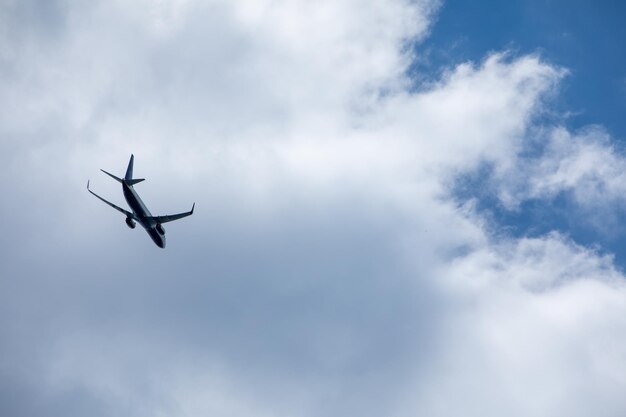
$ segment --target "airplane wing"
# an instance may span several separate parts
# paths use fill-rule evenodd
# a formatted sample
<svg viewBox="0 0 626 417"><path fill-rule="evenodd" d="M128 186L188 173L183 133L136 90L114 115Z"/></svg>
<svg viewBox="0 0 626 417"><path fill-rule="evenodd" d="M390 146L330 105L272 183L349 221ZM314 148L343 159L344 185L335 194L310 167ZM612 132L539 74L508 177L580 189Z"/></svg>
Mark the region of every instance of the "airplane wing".
<svg viewBox="0 0 626 417"><path fill-rule="evenodd" d="M188 212L171 215L157 216L153 216L152 219L154 219L159 224L168 222L176 220L192 215L195 207L195 202L192 206L192 209Z"/></svg>
<svg viewBox="0 0 626 417"><path fill-rule="evenodd" d="M127 216L127 217L134 218L134 216L132 213L117 206L101 197L89 189L89 182L88 180L87 188L89 192L108 205L119 211Z"/></svg>

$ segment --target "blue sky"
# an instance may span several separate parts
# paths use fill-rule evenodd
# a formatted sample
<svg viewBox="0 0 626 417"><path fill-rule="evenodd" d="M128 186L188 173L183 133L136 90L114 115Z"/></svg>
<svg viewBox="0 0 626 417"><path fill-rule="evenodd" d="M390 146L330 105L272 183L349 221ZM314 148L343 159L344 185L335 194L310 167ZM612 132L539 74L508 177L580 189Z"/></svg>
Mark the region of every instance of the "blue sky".
<svg viewBox="0 0 626 417"><path fill-rule="evenodd" d="M438 14L430 35L417 49L427 52L426 58L416 62L416 70L436 78L442 71L465 61L480 61L488 52L506 50L515 55L535 53L553 64L567 69L568 74L559 86L558 93L550 97L550 109L539 116L544 125L561 124L575 131L590 125L600 125L611 135L617 148L623 150L626 137L626 55L621 47L626 41L626 27L623 23L626 7L623 2L610 0L597 2L546 0L485 1L474 3L452 0L444 3ZM570 235L578 242L589 245L598 244L605 250L614 253L620 266L626 266L626 237L619 227L620 220L615 218L607 219L611 233L592 227L580 218L576 204L566 192L550 200L530 200L515 210L507 210L480 186L481 176L462 187L464 193L478 192L482 208L507 226L512 234L536 236L552 230L559 230ZM618 218L623 218L626 212L619 208Z"/></svg>
<svg viewBox="0 0 626 417"><path fill-rule="evenodd" d="M626 201L626 158L623 150L623 58L618 3L536 2L442 2L434 0L200 0L52 1L0 1L0 181L2 233L0 244L0 416L219 416L502 417L626 416L626 285L622 223ZM184 211L195 201L194 216L167 225L167 248L159 249L140 228L128 229L122 216L86 192L86 181L100 195L125 208L120 187L98 169L122 176L131 153L135 155L136 189L154 215Z"/></svg>
<svg viewBox="0 0 626 417"><path fill-rule="evenodd" d="M626 5L616 0L587 1L581 0L514 0L505 2L490 0L475 3L453 0L444 2L431 33L422 46L428 50L428 60L424 65L433 72L466 60L479 61L489 51L511 50L515 54L536 53L555 64L566 68L571 72L561 86L554 110L562 116L569 114L565 124L575 129L591 124L602 124L617 140L626 140L626 123L623 116L626 108L626 56L621 47L626 41L626 28L623 24L623 19L626 14Z"/></svg>

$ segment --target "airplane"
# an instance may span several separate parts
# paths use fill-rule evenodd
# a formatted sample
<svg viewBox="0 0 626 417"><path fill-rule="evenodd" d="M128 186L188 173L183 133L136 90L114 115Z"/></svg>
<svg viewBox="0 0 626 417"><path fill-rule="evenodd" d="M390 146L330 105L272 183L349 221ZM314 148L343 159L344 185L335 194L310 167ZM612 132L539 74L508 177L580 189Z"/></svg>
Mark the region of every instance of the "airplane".
<svg viewBox="0 0 626 417"><path fill-rule="evenodd" d="M192 215L195 207L195 202L192 206L192 209L188 212L171 215L157 216L152 216L151 214L132 186L146 179L133 179L133 173L134 155L131 155L126 172L125 177L122 179L102 169L100 170L122 184L122 188L125 199L132 210L131 212L119 207L99 196L90 189L88 180L87 187L88 191L102 201L120 212L126 215L126 224L133 230L138 222L146 231L158 247L164 248L166 243L165 234L165 230L161 224L180 219Z"/></svg>

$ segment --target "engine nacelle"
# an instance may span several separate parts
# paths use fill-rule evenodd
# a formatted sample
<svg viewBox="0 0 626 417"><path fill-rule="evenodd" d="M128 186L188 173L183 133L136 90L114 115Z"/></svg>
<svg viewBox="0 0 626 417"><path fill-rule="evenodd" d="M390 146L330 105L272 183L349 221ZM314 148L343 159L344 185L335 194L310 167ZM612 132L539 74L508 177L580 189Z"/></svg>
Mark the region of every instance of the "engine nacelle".
<svg viewBox="0 0 626 417"><path fill-rule="evenodd" d="M165 231L163 227L159 222L156 226L156 229L159 234L163 236L165 235Z"/></svg>
<svg viewBox="0 0 626 417"><path fill-rule="evenodd" d="M126 223L129 228L134 229L136 227L136 223L132 218L128 217L126 219Z"/></svg>

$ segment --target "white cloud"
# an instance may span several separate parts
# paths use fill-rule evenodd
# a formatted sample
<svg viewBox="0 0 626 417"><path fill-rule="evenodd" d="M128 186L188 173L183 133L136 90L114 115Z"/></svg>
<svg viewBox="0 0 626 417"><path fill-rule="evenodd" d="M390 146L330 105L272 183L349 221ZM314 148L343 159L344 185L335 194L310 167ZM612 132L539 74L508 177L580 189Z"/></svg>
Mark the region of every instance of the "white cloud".
<svg viewBox="0 0 626 417"><path fill-rule="evenodd" d="M626 351L624 341L626 303L624 277L612 266L612 259L575 245L557 234L538 239L526 239L485 248L455 262L448 272L448 285L458 296L457 308L452 312L441 346L442 354L433 363L429 374L423 376L421 388L412 404L424 415L497 415L502 414L526 416L572 415L583 416L599 412L605 415L620 415L623 411L618 392L623 389Z"/></svg>
<svg viewBox="0 0 626 417"><path fill-rule="evenodd" d="M545 140L543 153L540 157L520 162L527 165L521 168L530 174L528 179L521 179L525 183L517 199L538 198L550 198L561 192L571 191L578 202L584 205L598 205L612 203L623 198L625 186L624 173L625 159L613 147L610 136L602 129L598 127L589 127L574 135L563 128L555 128L542 136Z"/></svg>
<svg viewBox="0 0 626 417"><path fill-rule="evenodd" d="M429 87L413 93L405 71L413 56L411 45L426 35L438 2L277 1L146 1L64 5L54 2L55 24L43 25L28 2L3 6L1 101L7 111L0 116L4 169L11 180L0 186L23 210L0 207L0 216L13 219L3 232L13 244L3 247L0 290L3 328L9 336L0 342L0 386L11 385L13 394L0 401L0 414L26 410L32 415L56 414L149 415L455 415L616 415L623 415L625 296L623 277L610 256L579 246L557 233L533 239L503 238L498 227L482 218L471 201L456 202L451 196L453 181L488 164L494 169L484 187L492 187L511 208L528 198L545 199L570 191L581 204L615 203L622 189L622 157L612 149L609 136L594 128L575 135L559 127L539 136L535 120L565 72L535 56L489 55L481 64L463 63ZM154 212L177 211L194 199L198 204L194 217L171 226L168 250L156 252L142 232L126 230L122 218L83 192L86 177L105 195L121 202L116 185L94 177L99 167L122 173L130 152L136 153L136 173L150 179L137 187ZM44 35L19 29L30 24L48 30Z"/></svg>

